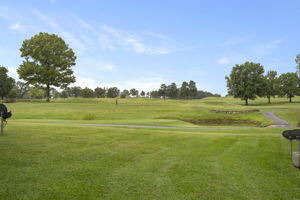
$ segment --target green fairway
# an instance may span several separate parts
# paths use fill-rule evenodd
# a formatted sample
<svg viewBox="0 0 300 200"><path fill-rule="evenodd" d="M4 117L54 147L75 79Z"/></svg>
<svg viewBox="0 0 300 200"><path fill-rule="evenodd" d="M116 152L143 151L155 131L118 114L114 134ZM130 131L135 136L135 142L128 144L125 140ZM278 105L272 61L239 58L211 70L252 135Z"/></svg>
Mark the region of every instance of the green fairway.
<svg viewBox="0 0 300 200"><path fill-rule="evenodd" d="M295 103L288 103L285 98L275 98L273 104L266 104L266 99L259 99L255 101L249 106L244 106L242 102L238 99L228 98L208 98L200 100L164 100L162 99L132 98L130 99L118 99L119 105L115 105L115 99L62 99L54 100L50 103L40 102L23 102L12 104L8 104L9 109L13 110L14 115L13 120L57 120L61 120L76 121L82 123L91 123L127 124L148 125L175 126L197 126L188 122L193 121L198 125L209 126L219 125L226 126L267 126L273 123L261 114L265 111L271 111L300 112L300 98L294 98ZM235 114L213 113L212 110L248 110L251 109L257 109L261 112ZM283 119L290 120L295 124L293 120L297 120L297 118L283 116Z"/></svg>
<svg viewBox="0 0 300 200"><path fill-rule="evenodd" d="M215 130L196 131L119 128L86 127L57 125L46 125L11 123L0 140L0 181L0 199L221 199L274 199L298 199L300 191L299 185L300 179L299 169L291 168L288 142L282 138L280 129Z"/></svg>
<svg viewBox="0 0 300 200"><path fill-rule="evenodd" d="M5 134L0 137L0 199L299 199L300 189L300 171L292 167L289 152L289 142L281 136L282 129L250 127L244 129L194 130L106 127L52 124L47 123L93 123L153 125L187 127L208 126L253 126L253 124L192 124L184 121L188 119L237 119L261 122L260 127L273 123L261 114L266 111L277 111L277 115L295 125L298 116L299 108L299 103L287 103L285 99L276 99L274 104L265 104L265 99L259 99L247 107L242 105L240 101L230 98L208 98L201 100L124 99L119 100L119 106L114 105L114 99L79 99L57 100L50 103L36 102L27 102L7 104L14 114L5 129ZM258 113L230 114L211 113L212 109L232 110L260 109Z"/></svg>

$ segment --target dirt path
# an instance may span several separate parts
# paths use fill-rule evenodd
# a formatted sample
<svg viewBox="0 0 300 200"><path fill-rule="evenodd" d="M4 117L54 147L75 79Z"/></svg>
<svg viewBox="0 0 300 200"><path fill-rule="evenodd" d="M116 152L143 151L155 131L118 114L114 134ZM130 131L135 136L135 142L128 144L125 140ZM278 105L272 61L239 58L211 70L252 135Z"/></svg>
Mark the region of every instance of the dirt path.
<svg viewBox="0 0 300 200"><path fill-rule="evenodd" d="M263 114L268 118L273 121L275 122L275 124L270 126L270 127L277 128L288 128L292 126L287 122L281 119L274 114L274 112L264 112Z"/></svg>

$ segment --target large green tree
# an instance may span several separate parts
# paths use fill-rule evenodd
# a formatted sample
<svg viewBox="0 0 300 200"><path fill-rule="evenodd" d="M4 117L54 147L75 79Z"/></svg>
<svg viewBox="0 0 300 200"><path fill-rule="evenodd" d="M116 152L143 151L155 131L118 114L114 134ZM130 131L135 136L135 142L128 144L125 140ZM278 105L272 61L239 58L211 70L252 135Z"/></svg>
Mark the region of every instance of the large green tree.
<svg viewBox="0 0 300 200"><path fill-rule="evenodd" d="M123 98L127 98L130 94L131 93L127 90L125 89L121 92L120 97Z"/></svg>
<svg viewBox="0 0 300 200"><path fill-rule="evenodd" d="M178 97L179 93L179 91L177 87L176 83L171 83L171 84L167 86L167 96L174 99Z"/></svg>
<svg viewBox="0 0 300 200"><path fill-rule="evenodd" d="M138 97L139 91L137 89L133 88L131 89L130 90L130 94L133 96Z"/></svg>
<svg viewBox="0 0 300 200"><path fill-rule="evenodd" d="M13 88L15 83L15 80L13 78L9 77L7 73L8 73L8 72L7 68L6 68L2 66L0 66L0 95L1 99L4 99L4 97L8 97L8 96L10 92Z"/></svg>
<svg viewBox="0 0 300 200"><path fill-rule="evenodd" d="M49 101L50 95L50 87L53 86L64 88L68 86L71 83L75 82L75 78L73 74L71 67L75 65L76 56L74 52L65 42L62 38L54 34L40 33L27 40L23 41L22 47L20 49L21 55L24 59L23 63L20 66L17 71L21 79L25 80L30 84L38 85L43 87L45 89L47 101Z"/></svg>
<svg viewBox="0 0 300 200"><path fill-rule="evenodd" d="M275 97L279 92L279 81L277 76L277 72L275 71L268 71L267 75L265 76L265 80L264 91L265 95L268 99L268 103L271 103L271 97Z"/></svg>
<svg viewBox="0 0 300 200"><path fill-rule="evenodd" d="M298 82L299 78L297 74L297 73L288 72L288 73L281 74L279 77L280 87L280 92L282 96L286 96L289 100L289 102L292 102L292 97L299 95L299 91Z"/></svg>
<svg viewBox="0 0 300 200"><path fill-rule="evenodd" d="M83 89L82 88L80 95L81 97L86 98L90 98L94 97L94 91L91 89L87 87Z"/></svg>
<svg viewBox="0 0 300 200"><path fill-rule="evenodd" d="M189 98L195 98L197 95L197 90L196 83L194 81L190 80L188 87L188 94Z"/></svg>
<svg viewBox="0 0 300 200"><path fill-rule="evenodd" d="M107 97L110 98L114 98L118 96L120 92L120 90L116 87L110 87L112 88L108 88L107 91Z"/></svg>
<svg viewBox="0 0 300 200"><path fill-rule="evenodd" d="M140 95L143 97L147 94L143 91L141 91Z"/></svg>
<svg viewBox="0 0 300 200"><path fill-rule="evenodd" d="M263 94L264 74L264 68L258 63L248 62L243 63L245 64L236 65L233 67L230 75L225 77L227 82L228 92L229 94L234 96L236 98L240 98L245 101L245 104L248 105L248 101L249 99L253 100L258 96L262 96Z"/></svg>
<svg viewBox="0 0 300 200"><path fill-rule="evenodd" d="M161 84L160 89L158 91L159 96L162 96L165 100L167 93L167 85L165 84Z"/></svg>
<svg viewBox="0 0 300 200"><path fill-rule="evenodd" d="M106 90L107 89L98 87L96 88L95 88L94 92L96 97L100 98L104 98L106 95Z"/></svg>
<svg viewBox="0 0 300 200"><path fill-rule="evenodd" d="M185 81L183 82L182 83L180 90L180 97L183 98L188 98L189 94L189 84Z"/></svg>

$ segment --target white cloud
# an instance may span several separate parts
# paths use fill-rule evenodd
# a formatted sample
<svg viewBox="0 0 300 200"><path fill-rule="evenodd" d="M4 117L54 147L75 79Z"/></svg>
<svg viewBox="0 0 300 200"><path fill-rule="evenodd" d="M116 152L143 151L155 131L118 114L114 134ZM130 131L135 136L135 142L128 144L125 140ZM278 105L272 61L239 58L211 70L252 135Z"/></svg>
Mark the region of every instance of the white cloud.
<svg viewBox="0 0 300 200"><path fill-rule="evenodd" d="M226 57L222 57L218 59L217 62L217 63L221 65L225 65L230 63L230 60Z"/></svg>
<svg viewBox="0 0 300 200"><path fill-rule="evenodd" d="M24 27L21 23L17 22L19 23L12 24L9 28L13 30L17 30L23 32L27 31L26 30L25 25Z"/></svg>
<svg viewBox="0 0 300 200"><path fill-rule="evenodd" d="M97 84L95 80L90 78L80 77L76 77L76 81L73 85L72 83L72 86L79 86L83 88L87 87L93 89L95 89L97 86Z"/></svg>
<svg viewBox="0 0 300 200"><path fill-rule="evenodd" d="M167 82L167 80L163 78L159 77L145 78L147 77L142 77L140 78L133 79L126 81L122 81L120 85L123 86L120 88L124 89L128 89L135 88L141 91L144 90L144 91L148 91L155 90L159 88L161 84Z"/></svg>
<svg viewBox="0 0 300 200"><path fill-rule="evenodd" d="M18 76L17 69L13 67L7 67L7 68L9 72L8 72L10 76L12 76L14 78L18 78Z"/></svg>
<svg viewBox="0 0 300 200"><path fill-rule="evenodd" d="M79 86L83 88L87 87L93 89L97 87L108 88L113 87L117 87L121 90L128 89L128 90L134 88L138 89L140 91L149 91L158 89L162 83L166 83L168 81L163 78L158 77L148 78L139 78L128 80L116 82L96 82L94 79L90 78L83 77L79 77L76 79L76 83L72 84L72 86Z"/></svg>
<svg viewBox="0 0 300 200"><path fill-rule="evenodd" d="M116 65L100 60L99 60L92 58L87 58L89 59L84 59L78 62L78 65L84 67L91 67L89 68L103 71L111 71L116 69L117 68Z"/></svg>

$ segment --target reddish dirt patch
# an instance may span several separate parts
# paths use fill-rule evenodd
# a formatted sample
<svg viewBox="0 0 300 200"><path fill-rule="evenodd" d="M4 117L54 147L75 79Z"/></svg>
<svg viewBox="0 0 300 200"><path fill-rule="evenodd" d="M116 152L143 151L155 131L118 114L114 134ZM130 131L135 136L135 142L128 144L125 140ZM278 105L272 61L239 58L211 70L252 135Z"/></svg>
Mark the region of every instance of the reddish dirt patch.
<svg viewBox="0 0 300 200"><path fill-rule="evenodd" d="M247 124L260 125L260 122L251 121L245 120L226 120L210 119L206 119L204 120L182 120L184 121L195 124Z"/></svg>

